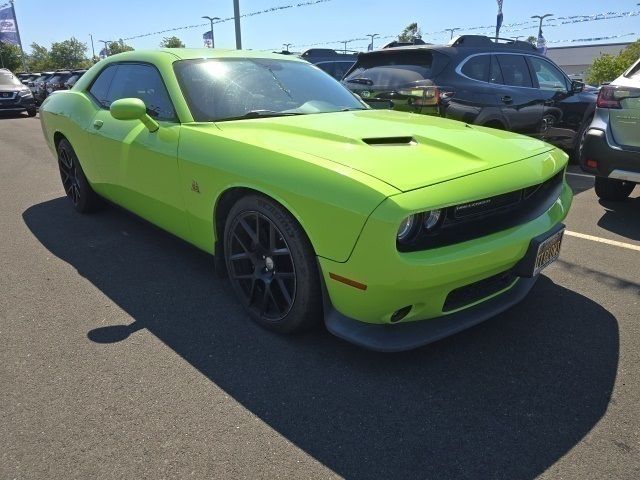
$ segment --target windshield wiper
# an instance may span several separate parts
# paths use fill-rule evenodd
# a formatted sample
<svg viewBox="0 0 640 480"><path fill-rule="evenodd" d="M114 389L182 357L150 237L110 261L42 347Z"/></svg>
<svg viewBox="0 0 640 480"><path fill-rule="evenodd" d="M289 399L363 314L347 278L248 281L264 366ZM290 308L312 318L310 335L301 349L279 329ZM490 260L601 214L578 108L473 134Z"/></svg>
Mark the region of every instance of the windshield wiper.
<svg viewBox="0 0 640 480"><path fill-rule="evenodd" d="M213 120L217 122L248 119L262 118L286 116L304 115L300 112L281 112L269 110L252 110L242 115L233 117L229 117L220 119Z"/></svg>
<svg viewBox="0 0 640 480"><path fill-rule="evenodd" d="M375 83L370 79L366 78L353 78L346 81L349 83L363 84L366 85L371 86Z"/></svg>

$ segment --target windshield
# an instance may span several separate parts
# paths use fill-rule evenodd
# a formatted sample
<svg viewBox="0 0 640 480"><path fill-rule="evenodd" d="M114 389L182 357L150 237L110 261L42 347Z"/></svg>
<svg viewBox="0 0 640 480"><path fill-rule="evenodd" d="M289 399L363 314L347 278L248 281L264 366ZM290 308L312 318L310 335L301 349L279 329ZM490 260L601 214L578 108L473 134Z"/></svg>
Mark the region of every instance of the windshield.
<svg viewBox="0 0 640 480"><path fill-rule="evenodd" d="M432 70L434 57L433 52L422 50L392 51L383 51L361 56L358 60L354 68L344 79L348 84L360 84L379 87L395 87L428 80L433 78Z"/></svg>
<svg viewBox="0 0 640 480"><path fill-rule="evenodd" d="M180 84L195 121L218 121L244 118L254 118L265 112L269 116L322 113L368 108L357 98L330 76L310 64L297 61L262 59L200 59L176 62L174 67Z"/></svg>
<svg viewBox="0 0 640 480"><path fill-rule="evenodd" d="M22 85L22 83L13 75L9 73L5 73L3 72L1 73L0 74L0 86L13 86Z"/></svg>

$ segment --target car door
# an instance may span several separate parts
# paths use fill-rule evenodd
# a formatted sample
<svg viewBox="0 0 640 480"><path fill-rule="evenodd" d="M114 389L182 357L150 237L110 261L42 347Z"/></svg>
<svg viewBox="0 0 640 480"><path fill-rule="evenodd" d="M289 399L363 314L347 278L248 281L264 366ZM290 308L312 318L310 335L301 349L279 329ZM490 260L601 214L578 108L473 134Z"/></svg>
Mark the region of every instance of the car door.
<svg viewBox="0 0 640 480"><path fill-rule="evenodd" d="M563 72L549 61L540 57L528 56L527 60L531 70L537 97L543 109L540 137L546 141L567 149L573 147L576 137L582 126L587 105L579 92L572 91L572 83Z"/></svg>
<svg viewBox="0 0 640 480"><path fill-rule="evenodd" d="M183 198L179 188L179 175L177 153L180 128L172 102L159 72L153 65L137 63L121 63L110 66L98 77L88 91L100 107L96 113L88 129L93 150L101 175L105 193L108 198L157 225L183 238L189 233ZM145 102L148 114L158 122L161 127L155 132L151 132L138 120L125 121L113 119L109 110L110 103L123 98L138 98Z"/></svg>
<svg viewBox="0 0 640 480"><path fill-rule="evenodd" d="M496 89L497 102L508 124L507 128L512 131L528 135L537 135L540 131L542 120L542 107L537 96L537 91L533 88L533 84L525 56L518 54L493 54L493 58L497 63L500 70L502 85Z"/></svg>

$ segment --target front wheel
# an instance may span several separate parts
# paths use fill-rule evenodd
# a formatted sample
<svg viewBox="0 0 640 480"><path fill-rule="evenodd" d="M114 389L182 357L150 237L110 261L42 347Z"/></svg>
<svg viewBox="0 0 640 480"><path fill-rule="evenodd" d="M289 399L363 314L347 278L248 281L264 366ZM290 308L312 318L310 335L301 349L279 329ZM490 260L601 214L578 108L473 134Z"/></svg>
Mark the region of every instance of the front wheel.
<svg viewBox="0 0 640 480"><path fill-rule="evenodd" d="M94 191L86 178L74 150L68 140L62 139L58 146L58 164L62 183L66 194L72 203L75 209L80 213L90 213L98 210L104 205L104 201Z"/></svg>
<svg viewBox="0 0 640 480"><path fill-rule="evenodd" d="M35 117L37 114L37 108L27 109L27 113L29 117Z"/></svg>
<svg viewBox="0 0 640 480"><path fill-rule="evenodd" d="M318 269L313 248L299 224L282 206L265 197L254 195L241 198L232 208L226 222L224 236L224 254L230 281L236 294L251 317L262 326L281 333L288 333L306 329L318 323L322 313L322 303Z"/></svg>
<svg viewBox="0 0 640 480"><path fill-rule="evenodd" d="M635 183L622 180L614 179L603 177L595 177L595 191L597 196L601 199L615 201L622 201L628 198L634 189L635 187Z"/></svg>

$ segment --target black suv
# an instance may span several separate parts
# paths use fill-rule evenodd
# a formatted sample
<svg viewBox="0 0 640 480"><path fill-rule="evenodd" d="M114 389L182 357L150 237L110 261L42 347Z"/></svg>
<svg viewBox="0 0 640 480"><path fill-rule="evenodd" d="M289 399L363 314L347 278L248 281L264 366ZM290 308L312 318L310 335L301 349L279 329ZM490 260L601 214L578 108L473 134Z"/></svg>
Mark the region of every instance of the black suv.
<svg viewBox="0 0 640 480"><path fill-rule="evenodd" d="M583 83L573 81L556 65L529 43L507 39L495 40L485 36L465 35L455 39L448 45L422 45L395 47L360 54L356 63L347 73L343 81L344 85L377 108L383 102L395 109L441 116L473 124L508 130L537 137L567 150L579 150L580 142L594 114L597 93L585 91Z"/></svg>
<svg viewBox="0 0 640 480"><path fill-rule="evenodd" d="M315 65L336 79L341 80L354 64L359 56L353 52L346 53L341 53L331 49L326 49L314 48L303 52L299 57Z"/></svg>

